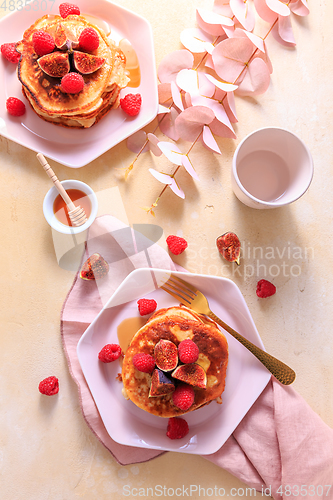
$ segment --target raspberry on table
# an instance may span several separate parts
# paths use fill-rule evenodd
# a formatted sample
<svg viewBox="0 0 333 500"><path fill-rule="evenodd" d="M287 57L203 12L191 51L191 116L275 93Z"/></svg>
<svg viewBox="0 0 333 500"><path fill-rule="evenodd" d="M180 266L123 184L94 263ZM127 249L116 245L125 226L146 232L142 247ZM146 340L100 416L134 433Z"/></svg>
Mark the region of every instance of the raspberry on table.
<svg viewBox="0 0 333 500"><path fill-rule="evenodd" d="M95 50L99 47L99 36L97 32L94 28L90 27L86 27L88 28L83 29L79 37L79 48L86 51L91 52Z"/></svg>
<svg viewBox="0 0 333 500"><path fill-rule="evenodd" d="M133 357L132 361L135 368L142 372L147 373L152 373L155 367L155 361L153 357L149 354L143 353L136 353Z"/></svg>
<svg viewBox="0 0 333 500"><path fill-rule="evenodd" d="M120 99L120 105L124 112L125 111L128 115L132 116L136 116L139 112L141 107L142 101L141 95L139 93L135 94L127 94L124 98Z"/></svg>
<svg viewBox="0 0 333 500"><path fill-rule="evenodd" d="M16 117L21 116L25 113L26 109L25 104L19 99L15 97L9 97L6 102L6 106L7 112L11 115Z"/></svg>
<svg viewBox="0 0 333 500"><path fill-rule="evenodd" d="M179 360L183 363L187 364L190 363L194 363L197 361L199 354L199 349L197 345L190 339L183 339L178 346L178 352Z"/></svg>
<svg viewBox="0 0 333 500"><path fill-rule="evenodd" d="M53 38L50 34L45 31L41 30L37 30L39 31L34 32L32 36L33 47L37 55L42 56L50 53L54 50L55 46L55 43Z"/></svg>
<svg viewBox="0 0 333 500"><path fill-rule="evenodd" d="M1 53L5 58L7 60L10 62L17 64L19 60L21 55L20 53L16 51L16 43L6 43L1 45Z"/></svg>
<svg viewBox="0 0 333 500"><path fill-rule="evenodd" d="M264 279L260 279L257 284L256 293L259 298L266 298L271 296L275 294L276 293L276 289L275 285L268 281Z"/></svg>
<svg viewBox="0 0 333 500"><path fill-rule="evenodd" d="M182 384L177 386L175 390L172 394L172 400L174 405L178 408L184 411L187 411L192 405L194 401L195 395L195 393L193 387L189 385L185 384Z"/></svg>
<svg viewBox="0 0 333 500"><path fill-rule="evenodd" d="M84 80L82 76L78 73L74 72L69 72L71 73L68 73L62 78L61 83L61 88L62 92L67 93L73 94L78 93L83 90L84 86Z"/></svg>
<svg viewBox="0 0 333 500"><path fill-rule="evenodd" d="M103 362L105 363L109 363L114 361L118 359L122 354L122 352L121 347L117 344L106 344L101 350L98 355L98 359Z"/></svg>
<svg viewBox="0 0 333 500"><path fill-rule="evenodd" d="M70 15L80 15L80 10L78 6L74 4L67 3L63 3L59 5L59 12L62 18L66 19L65 18Z"/></svg>
<svg viewBox="0 0 333 500"><path fill-rule="evenodd" d="M141 316L144 316L149 314L155 311L157 307L157 303L154 299L150 299L142 298L137 301L138 307L139 312Z"/></svg>
<svg viewBox="0 0 333 500"><path fill-rule="evenodd" d="M46 378L39 383L39 391L40 393L45 395L50 396L57 394L59 391L59 383L58 378L54 376L51 376Z"/></svg>
<svg viewBox="0 0 333 500"><path fill-rule="evenodd" d="M171 417L168 421L167 431L166 435L171 439L180 439L184 437L188 434L189 430L189 427L187 422L183 418L177 417Z"/></svg>
<svg viewBox="0 0 333 500"><path fill-rule="evenodd" d="M171 235L167 237L166 242L171 253L175 254L173 255L178 255L184 252L188 245L187 241L184 238L173 235Z"/></svg>

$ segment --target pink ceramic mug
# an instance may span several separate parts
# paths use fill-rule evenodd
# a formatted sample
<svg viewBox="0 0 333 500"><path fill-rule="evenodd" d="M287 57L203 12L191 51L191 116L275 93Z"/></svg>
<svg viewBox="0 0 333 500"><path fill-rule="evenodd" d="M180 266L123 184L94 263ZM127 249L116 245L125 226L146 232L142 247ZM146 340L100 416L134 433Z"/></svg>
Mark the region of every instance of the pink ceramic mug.
<svg viewBox="0 0 333 500"><path fill-rule="evenodd" d="M268 127L254 131L243 139L238 146L233 157L232 174L232 187L235 194L240 201L251 208L266 209L279 207L293 202L303 195L310 185L313 175L313 161L309 150L302 140L290 131L276 127Z"/></svg>

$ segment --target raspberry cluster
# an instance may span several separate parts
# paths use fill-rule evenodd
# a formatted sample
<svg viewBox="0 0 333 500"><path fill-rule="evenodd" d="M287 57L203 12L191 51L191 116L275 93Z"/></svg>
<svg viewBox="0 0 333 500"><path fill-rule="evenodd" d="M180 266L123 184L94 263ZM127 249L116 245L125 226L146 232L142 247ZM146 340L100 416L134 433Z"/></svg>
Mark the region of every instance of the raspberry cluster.
<svg viewBox="0 0 333 500"><path fill-rule="evenodd" d="M137 94L127 94L124 98L120 99L120 105L123 111L127 113L128 115L133 116L137 116L141 108L142 100L141 96L138 92Z"/></svg>
<svg viewBox="0 0 333 500"><path fill-rule="evenodd" d="M173 235L171 235L167 237L166 242L171 253L175 254L173 255L178 255L184 252L188 245L187 241L184 238Z"/></svg>
<svg viewBox="0 0 333 500"><path fill-rule="evenodd" d="M15 64L17 64L20 58L20 53L16 51L16 43L5 43L1 45L1 53L6 60Z"/></svg>
<svg viewBox="0 0 333 500"><path fill-rule="evenodd" d="M142 298L137 301L138 307L139 312L141 316L144 316L150 314L155 311L157 307L157 303L154 299L150 299Z"/></svg>
<svg viewBox="0 0 333 500"><path fill-rule="evenodd" d="M177 417L171 417L173 418L169 418L168 422L167 431L166 435L171 439L180 439L184 437L188 434L189 430L189 427L187 422L183 418Z"/></svg>
<svg viewBox="0 0 333 500"><path fill-rule="evenodd" d="M78 6L74 4L68 3L61 3L59 7L59 12L62 18L64 18L64 19L70 15L80 15L80 10Z"/></svg>
<svg viewBox="0 0 333 500"><path fill-rule="evenodd" d="M86 27L81 33L79 39L79 48L84 51L91 52L95 50L99 47L99 37L97 32L94 28L90 27Z"/></svg>
<svg viewBox="0 0 333 500"><path fill-rule="evenodd" d="M44 395L51 396L57 394L59 391L59 382L57 377L53 376L49 376L43 380L39 383L39 389L40 393Z"/></svg>
<svg viewBox="0 0 333 500"><path fill-rule="evenodd" d="M122 352L121 347L117 344L106 344L101 350L98 355L98 359L103 362L105 363L109 363L114 361L118 359L122 354Z"/></svg>
<svg viewBox="0 0 333 500"><path fill-rule="evenodd" d="M147 373L152 373L155 367L155 362L154 358L150 355L145 353L136 353L133 357L132 361L135 368L142 372Z"/></svg>

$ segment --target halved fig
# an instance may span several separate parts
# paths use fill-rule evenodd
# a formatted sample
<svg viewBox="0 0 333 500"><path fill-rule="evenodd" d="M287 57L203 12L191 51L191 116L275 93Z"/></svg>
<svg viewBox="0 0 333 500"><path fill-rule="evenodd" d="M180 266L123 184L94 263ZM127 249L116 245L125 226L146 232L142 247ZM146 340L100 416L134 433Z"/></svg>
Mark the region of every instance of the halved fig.
<svg viewBox="0 0 333 500"><path fill-rule="evenodd" d="M55 34L54 36L55 44L57 48L62 49L66 48L67 35L65 30L61 24L59 24L56 28Z"/></svg>
<svg viewBox="0 0 333 500"><path fill-rule="evenodd" d="M183 382L195 387L202 388L206 388L207 380L206 373L203 368L199 365L195 363L187 364L178 366L172 373L172 377Z"/></svg>
<svg viewBox="0 0 333 500"><path fill-rule="evenodd" d="M73 54L73 62L76 70L82 74L89 74L94 72L101 68L105 62L105 59L91 54L85 53L76 50Z"/></svg>
<svg viewBox="0 0 333 500"><path fill-rule="evenodd" d="M155 369L152 374L150 390L149 397L154 397L161 396L172 393L175 389L175 386L171 379L162 371L158 369Z"/></svg>
<svg viewBox="0 0 333 500"><path fill-rule="evenodd" d="M178 350L176 345L172 342L168 340L162 339L155 345L154 352L154 356L156 365L160 370L165 371L171 371L175 369L178 363Z"/></svg>
<svg viewBox="0 0 333 500"><path fill-rule="evenodd" d="M94 253L86 260L81 269L80 274L80 278L87 280L96 280L100 279L104 277L108 274L109 270L109 266L105 259L98 253Z"/></svg>
<svg viewBox="0 0 333 500"><path fill-rule="evenodd" d="M217 238L216 243L219 252L226 260L230 262L235 262L238 266L240 263L240 254L241 246L239 238L236 234L231 232L227 232Z"/></svg>
<svg viewBox="0 0 333 500"><path fill-rule="evenodd" d="M57 78L61 78L66 75L70 71L70 67L69 58L68 54L57 51L43 56L38 59L38 63L43 72L52 77Z"/></svg>

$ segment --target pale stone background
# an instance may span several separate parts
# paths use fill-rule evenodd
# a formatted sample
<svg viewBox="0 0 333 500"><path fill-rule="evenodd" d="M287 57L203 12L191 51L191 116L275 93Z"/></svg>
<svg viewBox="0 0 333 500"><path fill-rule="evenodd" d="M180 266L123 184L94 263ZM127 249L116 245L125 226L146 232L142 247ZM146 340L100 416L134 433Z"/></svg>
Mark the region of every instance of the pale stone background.
<svg viewBox="0 0 333 500"><path fill-rule="evenodd" d="M332 141L332 30L333 6L329 0L309 1L310 13L309 17L292 21L297 44L296 49L285 49L270 36L267 43L274 70L268 92L256 98L237 99L238 123L236 127L237 140L217 139L223 155L214 155L197 144L191 157L201 180L196 182L183 172L178 178L186 194L186 201L179 199L170 191L162 195L154 220L140 208L154 202L162 186L147 172L150 167L168 171L170 165L165 161L145 155L138 161L128 181L124 181L120 168L128 167L134 156L123 142L82 169L73 169L51 162L60 179L76 178L90 184L97 194L108 188L118 188L124 208L107 199L101 209L117 215L122 214L131 224L152 222L163 226L165 234L177 234L187 238L190 250L175 260L190 271L229 277L231 267L222 260L215 249L215 237L230 229L238 234L246 249L242 266L256 265L253 247L286 249L283 257L267 260L266 264L299 266L300 276L279 275L273 280L278 290L276 295L266 301L258 299L255 293L258 276L235 275L233 278L242 291L267 350L284 360L297 371L294 387L329 426L333 427L332 310ZM199 484L203 487L246 488L239 480L200 457L169 453L146 464L121 467L89 430L81 414L76 386L69 374L61 343L59 329L60 310L73 279L73 273L57 266L51 231L42 214L42 201L51 184L36 161L35 153L1 137L0 142L1 208L1 238L0 257L2 272L0 375L0 498L8 500L94 500L122 498L122 486L128 483L132 487L153 487L158 484L173 487L184 484ZM271 211L254 211L242 205L231 192L230 175L232 155L239 141L253 129L271 125L282 126L296 132L307 144L314 158L315 174L311 187L305 196L291 206ZM119 4L147 18L153 27L157 65L166 54L181 47L179 37L182 29L195 27L195 7L212 8L212 0L144 0L121 0ZM59 377L61 390L55 398L41 397L37 389L39 381L51 373Z"/></svg>

